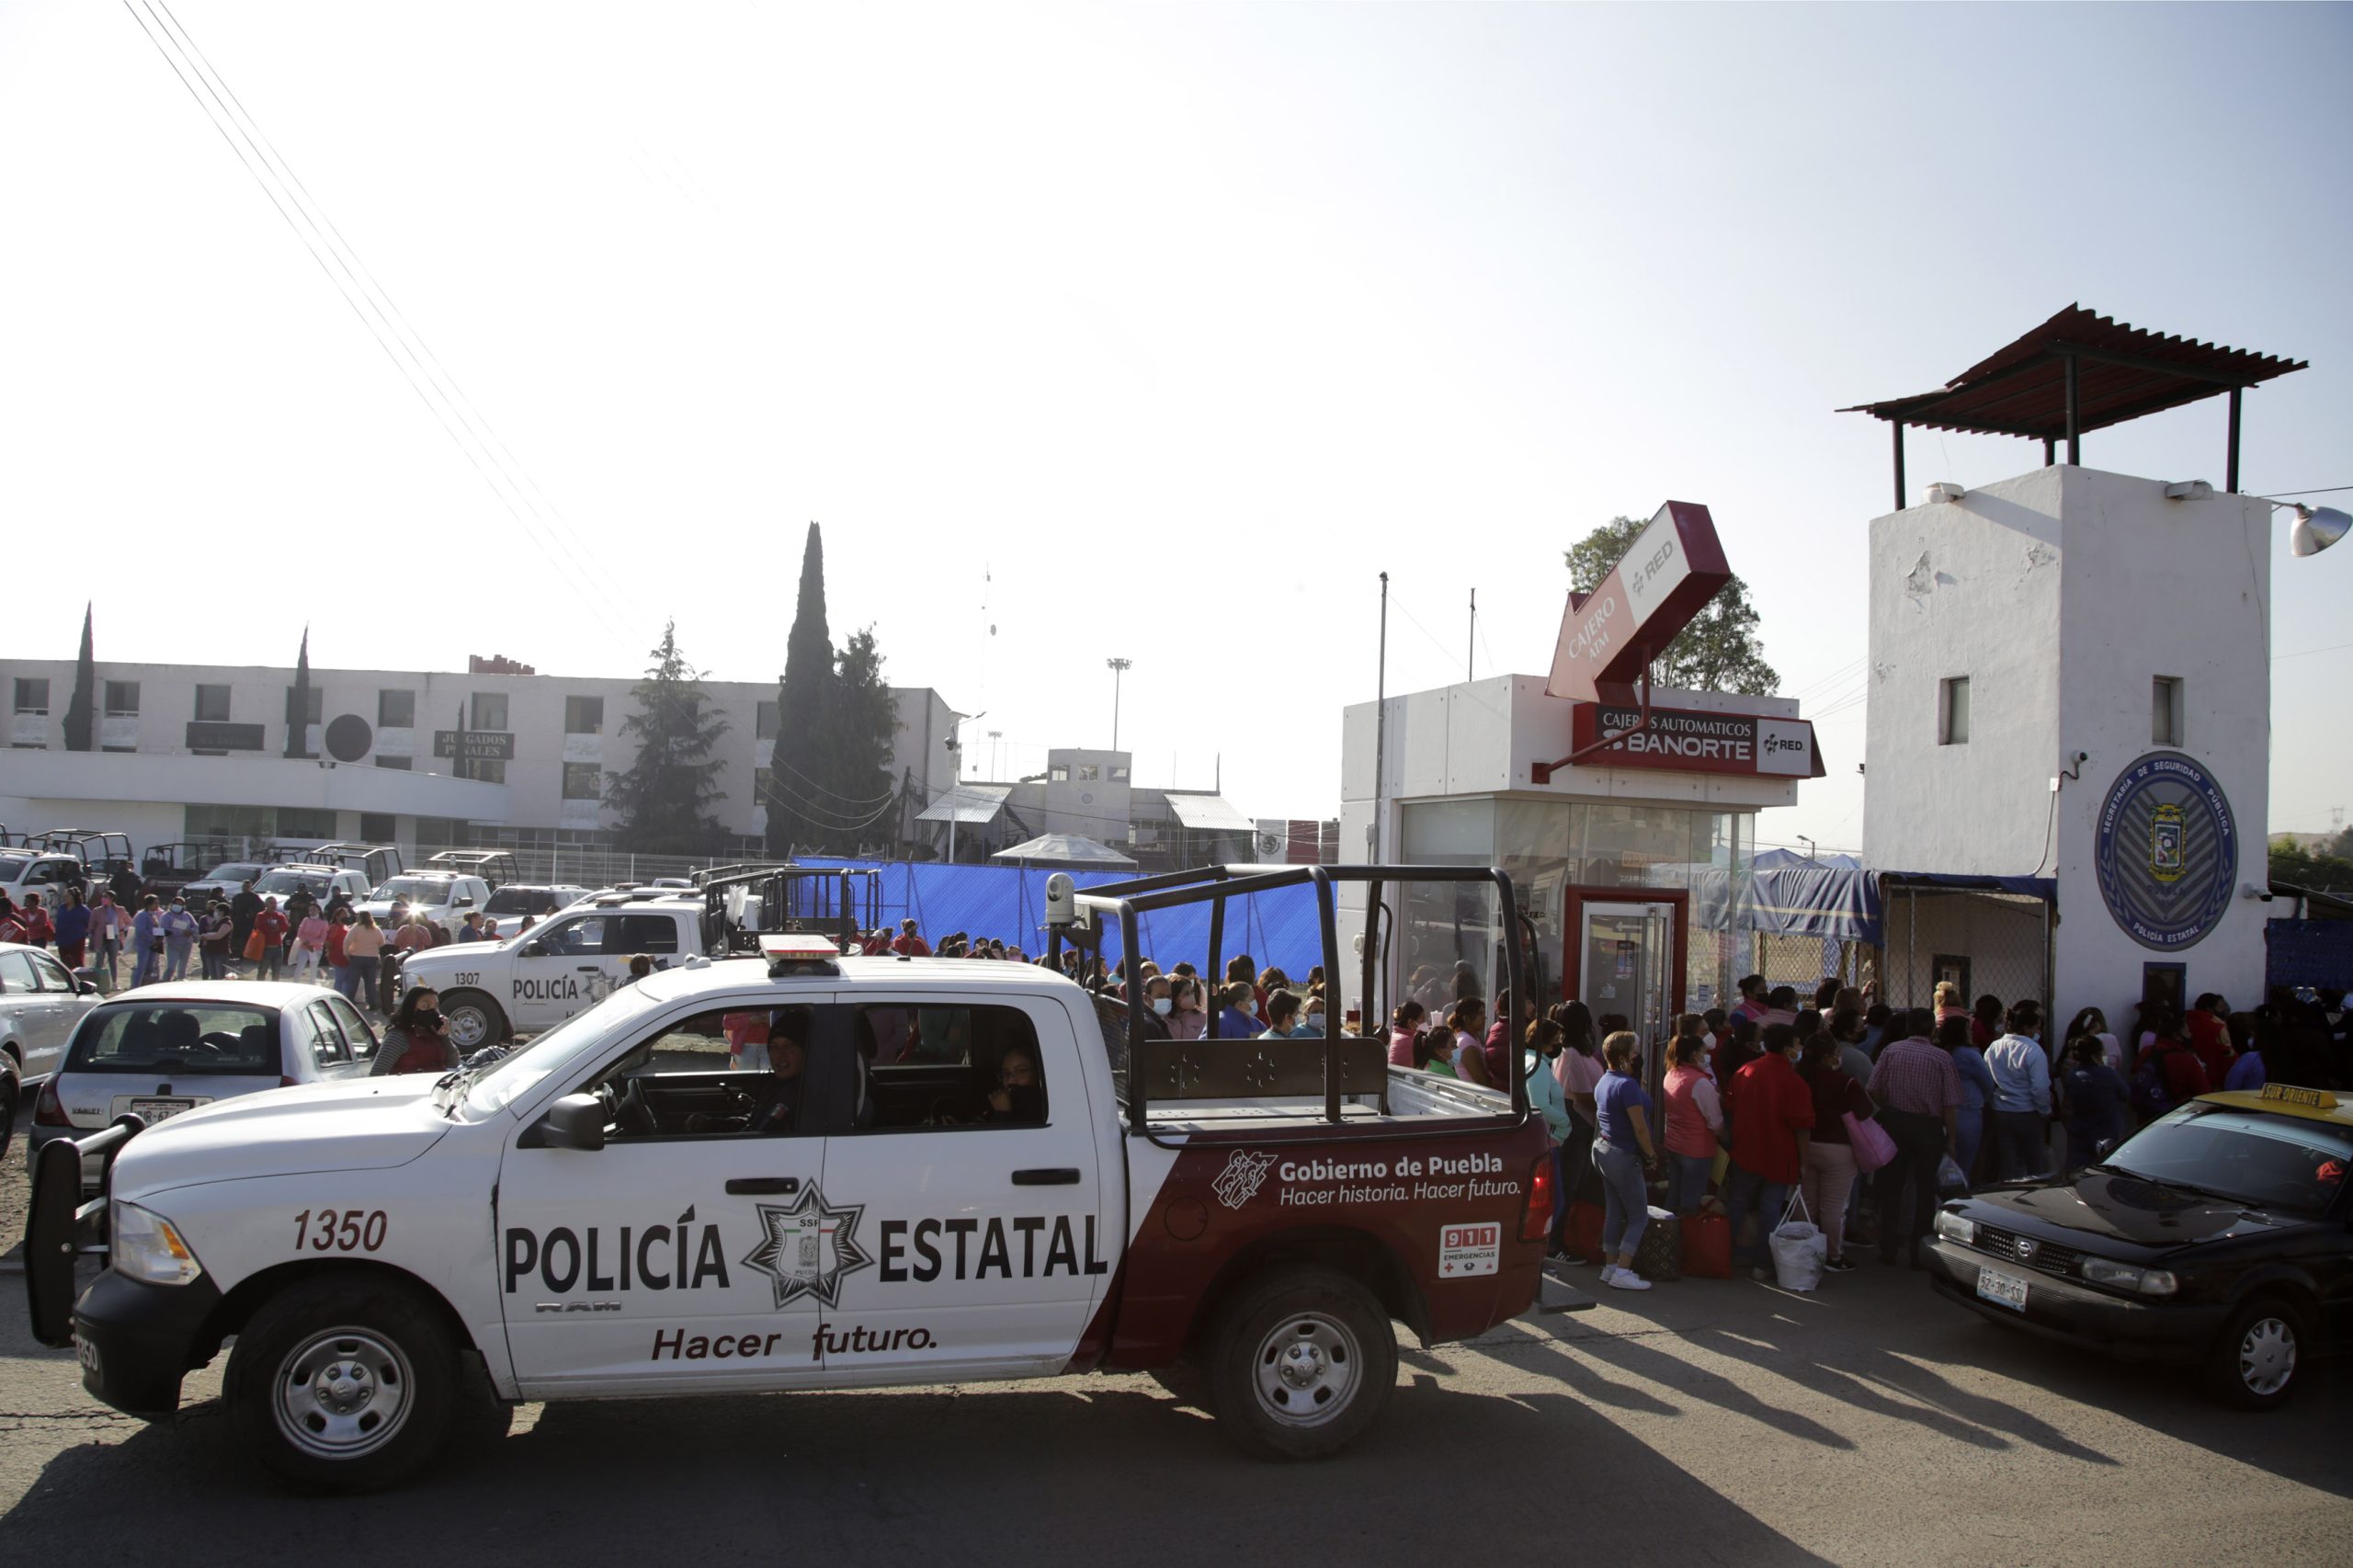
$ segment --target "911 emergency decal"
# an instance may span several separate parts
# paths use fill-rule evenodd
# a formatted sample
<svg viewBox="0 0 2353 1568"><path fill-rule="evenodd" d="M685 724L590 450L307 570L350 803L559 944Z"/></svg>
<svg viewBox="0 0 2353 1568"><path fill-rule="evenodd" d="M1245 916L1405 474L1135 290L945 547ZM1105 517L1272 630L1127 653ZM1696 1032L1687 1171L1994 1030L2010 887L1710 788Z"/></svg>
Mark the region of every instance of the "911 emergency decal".
<svg viewBox="0 0 2353 1568"><path fill-rule="evenodd" d="M856 1231L864 1205L831 1207L813 1182L791 1206L757 1205L757 1213L764 1235L761 1243L740 1261L771 1279L774 1308L780 1310L803 1296L813 1296L828 1308L838 1307L841 1279L874 1261L857 1243Z"/></svg>

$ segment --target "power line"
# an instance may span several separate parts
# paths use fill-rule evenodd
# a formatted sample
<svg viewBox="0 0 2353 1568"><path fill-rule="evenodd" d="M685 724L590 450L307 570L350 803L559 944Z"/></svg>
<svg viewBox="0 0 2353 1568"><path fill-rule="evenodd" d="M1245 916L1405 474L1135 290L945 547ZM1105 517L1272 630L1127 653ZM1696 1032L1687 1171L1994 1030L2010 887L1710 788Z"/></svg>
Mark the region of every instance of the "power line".
<svg viewBox="0 0 2353 1568"><path fill-rule="evenodd" d="M456 415L460 424L466 424L466 415L425 369L418 358L418 349L438 368L440 363L413 327L408 327L408 335L415 340L417 348L412 348L385 317L384 309L389 307L405 328L407 322L381 284L375 284L376 291L383 296L383 305L380 306L353 272L354 265L374 283L373 276L358 259L356 251L352 251L349 263L327 238L326 231L334 231L337 243L343 240L338 230L321 213L315 217L278 177L268 163L272 154L298 187L301 183L273 144L248 113L241 122L237 115L244 113L242 103L238 101L236 112L232 112L228 104L235 99L234 93L204 56L175 16L169 28L147 0L141 1L148 6L145 15L130 0L123 0L125 6L194 101L285 222L356 316L437 420L517 522L572 581L572 585L588 602L588 608L605 622L608 631L619 636L623 634L613 617L618 608L603 592L578 557L571 552L552 525L544 536L514 503L517 497L528 506L532 505L510 473L506 474L507 484L503 488L482 460L486 456L504 472L504 467L479 434L472 443L450 424L450 415ZM401 354L408 354L410 365L416 366L415 371L402 363ZM485 431L489 428L476 410L473 416ZM442 374L454 391L457 386L444 368ZM387 332L399 343L399 350L395 349L394 341L388 341ZM467 424L468 434L474 435L473 425ZM376 322L369 322L369 311L375 312ZM262 144L268 144L269 154L263 153ZM198 59L204 59L203 69L197 65ZM344 273L344 279L336 277L338 267ZM350 250L347 242L342 242L345 250ZM303 233L307 223L311 233ZM501 450L505 450L504 443L498 443ZM489 440L497 440L494 434ZM295 210L289 211L290 203ZM419 374L426 376L420 382ZM305 187L303 196L309 195Z"/></svg>

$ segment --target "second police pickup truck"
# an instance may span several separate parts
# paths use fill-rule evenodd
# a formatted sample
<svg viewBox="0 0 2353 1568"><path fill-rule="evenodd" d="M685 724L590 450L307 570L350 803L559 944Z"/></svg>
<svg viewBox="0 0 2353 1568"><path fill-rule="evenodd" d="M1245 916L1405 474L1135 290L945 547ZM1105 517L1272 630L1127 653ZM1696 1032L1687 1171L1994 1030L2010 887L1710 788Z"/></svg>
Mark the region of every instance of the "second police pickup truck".
<svg viewBox="0 0 2353 1568"><path fill-rule="evenodd" d="M685 959L487 1066L434 1081L380 1079L287 1089L49 1146L36 1170L27 1253L35 1335L79 1346L86 1390L115 1408L149 1415L176 1409L182 1379L233 1339L225 1403L237 1439L283 1477L307 1487L359 1490L393 1483L436 1454L462 1403L926 1385L1130 1369L1192 1392L1246 1449L1275 1458L1336 1451L1376 1418L1396 1380L1395 1321L1427 1343L1469 1338L1527 1310L1538 1296L1552 1183L1544 1129L1525 1098L1389 1066L1381 1038L1185 1040L1043 967L962 960L837 958L821 937L767 936L766 958ZM1335 885L1433 880L1493 885L1500 910L1514 907L1503 873L1445 868L1220 868L1050 896L1051 945L1134 952L1142 915L1210 901L1211 971L1229 898L1302 886L1318 903L1326 973L1336 973ZM767 1069L731 1072L723 1038L748 1017L767 1028ZM104 1221L108 1267L75 1300L74 1259ZM79 1159L111 1155L110 1193L77 1210ZM1519 952L1506 951L1506 980L1525 994Z"/></svg>

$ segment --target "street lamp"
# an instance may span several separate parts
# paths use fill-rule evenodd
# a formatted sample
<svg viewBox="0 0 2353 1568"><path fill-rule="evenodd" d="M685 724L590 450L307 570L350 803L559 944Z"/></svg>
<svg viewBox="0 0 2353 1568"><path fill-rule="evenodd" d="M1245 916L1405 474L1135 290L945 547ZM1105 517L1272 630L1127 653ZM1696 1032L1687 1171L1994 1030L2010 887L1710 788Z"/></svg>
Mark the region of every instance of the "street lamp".
<svg viewBox="0 0 2353 1568"><path fill-rule="evenodd" d="M1107 659L1107 665L1114 672L1115 683L1114 720L1111 750L1116 752L1118 748L1118 740L1120 681L1125 671L1131 667L1132 661L1123 657L1111 657Z"/></svg>

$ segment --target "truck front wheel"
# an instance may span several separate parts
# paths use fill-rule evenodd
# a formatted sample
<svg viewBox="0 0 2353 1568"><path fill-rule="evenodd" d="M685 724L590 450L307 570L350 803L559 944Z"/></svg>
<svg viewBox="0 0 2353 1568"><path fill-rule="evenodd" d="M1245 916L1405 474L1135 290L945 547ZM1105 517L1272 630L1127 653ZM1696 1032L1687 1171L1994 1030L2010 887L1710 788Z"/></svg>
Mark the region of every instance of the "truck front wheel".
<svg viewBox="0 0 2353 1568"><path fill-rule="evenodd" d="M440 1009L448 1022L449 1041L461 1057L488 1046L502 1043L509 1034L509 1023L501 1006L485 993L469 989L453 991L442 997Z"/></svg>
<svg viewBox="0 0 2353 1568"><path fill-rule="evenodd" d="M257 1311L235 1343L225 1390L233 1428L241 1442L279 1477L305 1490L347 1493L371 1491L398 1483L434 1456L442 1444L455 1402L460 1358L439 1313L411 1287L345 1273L298 1284Z"/></svg>
<svg viewBox="0 0 2353 1568"><path fill-rule="evenodd" d="M1207 1363L1215 1414L1231 1437L1245 1449L1267 1458L1303 1459L1333 1454L1374 1421L1392 1390L1396 1374L1396 1343L1388 1312L1363 1285L1335 1269L1305 1265L1280 1267L1249 1282L1221 1313L1211 1341Z"/></svg>

